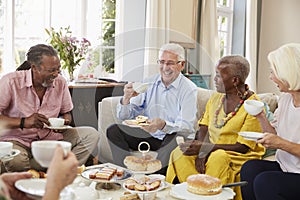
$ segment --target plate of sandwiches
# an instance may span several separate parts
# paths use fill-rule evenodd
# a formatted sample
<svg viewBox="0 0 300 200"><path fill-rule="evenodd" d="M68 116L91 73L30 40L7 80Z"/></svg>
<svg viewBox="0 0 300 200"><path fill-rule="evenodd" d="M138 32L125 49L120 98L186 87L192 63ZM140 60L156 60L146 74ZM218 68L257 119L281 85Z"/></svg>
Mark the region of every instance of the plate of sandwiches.
<svg viewBox="0 0 300 200"><path fill-rule="evenodd" d="M136 118L135 116L135 119L131 119L125 120L121 123L123 124L131 127L139 127L139 128L144 126L148 126L149 125L148 121L147 123L148 117L140 115L139 114Z"/></svg>
<svg viewBox="0 0 300 200"><path fill-rule="evenodd" d="M108 163L105 164L103 164L91 166L86 168L81 174L82 177L89 180L98 182L111 183L112 183L125 180L133 176L132 172L126 169L119 166Z"/></svg>

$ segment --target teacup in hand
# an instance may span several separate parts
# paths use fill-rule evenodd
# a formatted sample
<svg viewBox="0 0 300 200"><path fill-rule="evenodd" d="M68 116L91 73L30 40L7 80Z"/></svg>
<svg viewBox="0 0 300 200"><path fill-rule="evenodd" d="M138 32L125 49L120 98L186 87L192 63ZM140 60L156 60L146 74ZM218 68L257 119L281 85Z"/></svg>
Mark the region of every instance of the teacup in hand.
<svg viewBox="0 0 300 200"><path fill-rule="evenodd" d="M148 88L148 83L134 82L132 87L134 88L132 89L138 93L144 93Z"/></svg>
<svg viewBox="0 0 300 200"><path fill-rule="evenodd" d="M71 143L69 142L64 141L46 140L42 140L40 141L35 141L31 143L31 149L34 159L43 167L49 167L51 161L55 151L57 145L61 145L64 151L64 155L66 156L71 149Z"/></svg>
<svg viewBox="0 0 300 200"><path fill-rule="evenodd" d="M52 128L53 127L62 127L64 125L65 121L63 118L49 118L48 120Z"/></svg>
<svg viewBox="0 0 300 200"><path fill-rule="evenodd" d="M0 158L2 158L2 157L11 153L13 147L13 143L9 142L0 142Z"/></svg>
<svg viewBox="0 0 300 200"><path fill-rule="evenodd" d="M264 107L264 103L260 101L256 100L246 100L244 103L244 107L245 109L249 114L254 116L258 114L262 111Z"/></svg>

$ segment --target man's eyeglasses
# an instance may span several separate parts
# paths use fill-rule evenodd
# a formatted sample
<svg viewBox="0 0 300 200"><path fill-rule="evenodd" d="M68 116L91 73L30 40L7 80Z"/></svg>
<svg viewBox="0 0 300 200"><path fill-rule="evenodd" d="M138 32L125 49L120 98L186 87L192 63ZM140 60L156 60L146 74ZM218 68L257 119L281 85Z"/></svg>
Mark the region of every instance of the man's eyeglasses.
<svg viewBox="0 0 300 200"><path fill-rule="evenodd" d="M157 59L157 63L161 65L173 66L181 62L183 61L176 61L178 62L172 61L158 60Z"/></svg>

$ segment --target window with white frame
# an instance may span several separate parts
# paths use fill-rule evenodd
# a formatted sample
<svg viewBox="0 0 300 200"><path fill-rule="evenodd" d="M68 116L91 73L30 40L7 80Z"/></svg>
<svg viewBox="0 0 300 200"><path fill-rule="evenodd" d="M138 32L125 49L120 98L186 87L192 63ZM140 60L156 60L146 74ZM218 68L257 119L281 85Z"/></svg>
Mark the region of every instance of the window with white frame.
<svg viewBox="0 0 300 200"><path fill-rule="evenodd" d="M91 57L94 66L100 65L107 66L105 70L113 73L114 61L114 47L116 0L63 0L65 1L57 0L0 0L0 74L15 70L24 60L26 51L33 45L40 43L47 43L48 36L45 29L52 27L57 30L61 27L66 27L70 26L73 35L77 37L85 37L91 42L92 46Z"/></svg>
<svg viewBox="0 0 300 200"><path fill-rule="evenodd" d="M222 57L231 53L232 36L233 18L233 8L234 0L217 0L217 7L218 27L219 42L220 48L220 57Z"/></svg>

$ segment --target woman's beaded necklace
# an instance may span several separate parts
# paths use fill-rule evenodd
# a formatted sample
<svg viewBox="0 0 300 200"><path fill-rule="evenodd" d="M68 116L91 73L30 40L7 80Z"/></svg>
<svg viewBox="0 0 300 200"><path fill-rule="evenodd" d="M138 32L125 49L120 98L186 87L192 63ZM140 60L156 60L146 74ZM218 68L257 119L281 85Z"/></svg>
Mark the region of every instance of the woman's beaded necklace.
<svg viewBox="0 0 300 200"><path fill-rule="evenodd" d="M223 105L225 101L225 95L223 96L217 109L215 112L214 121L214 126L217 128L221 128L234 116L235 116L239 109L243 104L247 97L248 93L248 91L246 90L241 98L241 99L233 111L228 114L222 119L220 124L218 124L218 116Z"/></svg>

